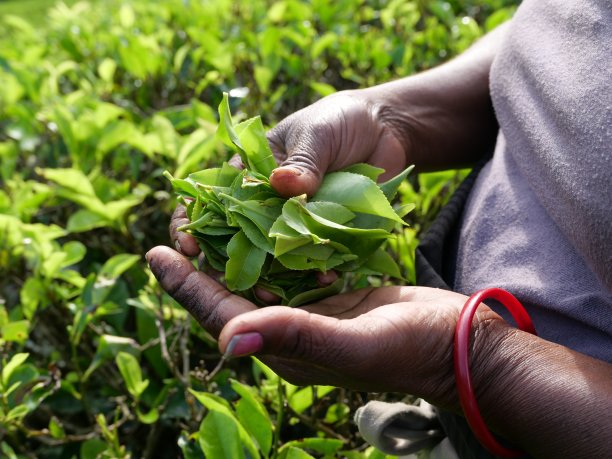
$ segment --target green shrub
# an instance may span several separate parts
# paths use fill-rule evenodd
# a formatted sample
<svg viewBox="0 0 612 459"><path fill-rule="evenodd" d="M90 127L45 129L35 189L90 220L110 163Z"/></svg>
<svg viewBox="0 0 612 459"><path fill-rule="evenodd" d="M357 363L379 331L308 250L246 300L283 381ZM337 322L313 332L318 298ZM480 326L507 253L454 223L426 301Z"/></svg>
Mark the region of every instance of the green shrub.
<svg viewBox="0 0 612 459"><path fill-rule="evenodd" d="M214 136L218 120L215 109L226 91L238 119L262 113L265 126L333 91L375 84L426 69L461 51L484 32L510 17L518 1L490 0L419 1L381 0L248 0L140 0L58 4L34 25L25 16L0 16L0 445L2 457L204 457L310 457L379 458L381 453L364 447L350 420L350 412L363 401L362 394L326 387L296 387L280 379L257 360L222 361L213 339L157 286L142 257L151 246L168 242L167 227L174 200L162 172L169 169L176 178L227 160L228 152ZM460 176L451 172L422 178L419 194L406 182L399 191L405 200L419 203L411 224L393 245L404 277L413 279L412 254L419 230L427 225Z"/></svg>

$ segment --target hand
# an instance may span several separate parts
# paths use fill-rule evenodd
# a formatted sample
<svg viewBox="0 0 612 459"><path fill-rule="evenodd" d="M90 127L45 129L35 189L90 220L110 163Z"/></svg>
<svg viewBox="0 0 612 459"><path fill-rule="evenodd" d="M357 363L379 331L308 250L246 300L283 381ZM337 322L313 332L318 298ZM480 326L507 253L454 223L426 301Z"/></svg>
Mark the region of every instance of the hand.
<svg viewBox="0 0 612 459"><path fill-rule="evenodd" d="M221 351L225 352L231 344L234 356L256 353L280 375L296 385L326 384L368 391L397 391L421 396L442 406L456 406L452 358L454 329L461 308L467 298L457 293L421 287L391 287L363 289L331 297L303 308L274 306L260 309L246 299L232 294L207 275L194 269L189 260L169 248L160 246L151 250L147 255L151 269L163 288L191 313L201 326L218 338ZM484 305L479 309L476 320L478 324L501 319ZM231 339L240 335L242 340Z"/></svg>
<svg viewBox="0 0 612 459"><path fill-rule="evenodd" d="M325 173L341 169L356 163L364 162L383 168L386 172L381 176L381 180L391 178L407 166L406 156L408 140L405 136L406 131L405 118L398 126L392 121L397 117L389 116L368 90L342 91L329 96L287 117L268 133L268 140L280 167L274 170L270 178L271 185L283 196L289 197L304 194L313 195L318 188Z"/></svg>

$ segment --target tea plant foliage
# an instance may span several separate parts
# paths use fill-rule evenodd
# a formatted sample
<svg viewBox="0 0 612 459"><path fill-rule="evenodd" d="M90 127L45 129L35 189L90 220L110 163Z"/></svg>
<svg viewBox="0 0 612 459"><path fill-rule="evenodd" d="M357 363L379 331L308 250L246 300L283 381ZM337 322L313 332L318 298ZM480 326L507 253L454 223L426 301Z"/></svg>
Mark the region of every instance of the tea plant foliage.
<svg viewBox="0 0 612 459"><path fill-rule="evenodd" d="M310 199L305 195L285 199L278 195L270 185L270 176L276 164L259 117L251 118L239 124L233 125L226 92L219 108L220 123L217 133L241 158L244 169L240 171L224 162L222 166L194 172L185 179L176 179L166 172L191 222L177 228L194 236L201 249L206 263L212 268L223 273L227 288L258 302L253 289L258 286L276 294L281 304L297 306L340 292L345 285L343 273L389 275L401 280L399 267L382 246L391 236L395 226L404 224L401 217L414 206L406 203L399 212L390 206L399 186L413 167L407 169L385 183L377 185L375 181L384 170L365 164L357 164L325 176L317 192ZM336 282L324 287L317 285L316 272L326 273L333 270L341 275Z"/></svg>
<svg viewBox="0 0 612 459"><path fill-rule="evenodd" d="M147 250L157 244L169 244L167 225L176 200L164 170L185 184L202 170L212 170L198 179L228 181L237 174L223 166L233 149L267 148L263 132L288 114L334 91L368 86L427 69L467 48L474 40L512 15L517 0L279 0L111 0L103 2L56 3L42 16L10 8L15 2L0 2L0 456L10 458L242 457L287 458L317 457L382 458L382 453L364 446L350 419L355 407L364 402L362 394L329 387L296 387L278 377L257 359L222 360L215 343L155 282L143 258ZM453 172L397 180L387 186L398 190L399 201L389 205L387 190L372 191L377 171L363 165L338 173L319 192L319 201L328 201L350 176L364 182L360 191L381 203L381 217L395 225L401 204L417 204L396 238L388 241L389 258L374 260L376 269L393 261L397 266L390 274L407 282L414 280L413 253L419 231L427 226L461 176ZM367 214L349 193L341 208L294 201L285 211L310 223L302 234L286 221L269 228L277 236L273 247L257 225L270 216L221 196L246 230L226 247L228 252L242 253L248 239L252 260L271 250L293 255L299 241L323 236L312 230L318 218L331 210L336 215ZM248 168L266 176L275 165L271 155L248 159ZM391 277L373 278L365 274L351 278L351 288L392 281ZM216 135L217 127L226 128L231 110L234 130ZM219 116L216 109L228 92L228 109ZM287 263L305 263L287 255ZM214 251L215 234L207 242Z"/></svg>

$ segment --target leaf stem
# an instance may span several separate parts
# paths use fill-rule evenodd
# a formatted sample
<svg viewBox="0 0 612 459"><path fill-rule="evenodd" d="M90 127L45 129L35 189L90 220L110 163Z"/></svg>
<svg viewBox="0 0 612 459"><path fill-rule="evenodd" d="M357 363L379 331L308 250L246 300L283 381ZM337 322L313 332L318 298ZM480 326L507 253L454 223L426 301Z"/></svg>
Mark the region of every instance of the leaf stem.
<svg viewBox="0 0 612 459"><path fill-rule="evenodd" d="M283 381L279 376L277 386L277 393L278 397L279 407L277 414L276 424L274 432L273 445L273 451L271 459L276 459L278 455L281 431L284 420L285 408L285 401L286 403Z"/></svg>

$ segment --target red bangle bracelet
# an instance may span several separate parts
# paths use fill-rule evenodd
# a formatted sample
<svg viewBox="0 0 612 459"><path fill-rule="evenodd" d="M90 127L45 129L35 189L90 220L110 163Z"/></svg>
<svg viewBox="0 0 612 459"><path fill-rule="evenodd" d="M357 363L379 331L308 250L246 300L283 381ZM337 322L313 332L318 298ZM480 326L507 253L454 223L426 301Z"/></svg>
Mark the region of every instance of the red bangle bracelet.
<svg viewBox="0 0 612 459"><path fill-rule="evenodd" d="M498 456L512 458L521 456L526 453L516 449L510 449L503 446L495 439L485 424L477 405L472 385L469 368L469 340L472 321L477 308L484 299L493 299L502 304L512 315L519 329L535 335L536 331L528 314L519 301L507 291L497 288L491 288L476 292L468 299L463 308L456 327L454 341L454 364L456 383L461 405L468 423L476 437L483 446L492 453Z"/></svg>

